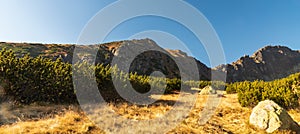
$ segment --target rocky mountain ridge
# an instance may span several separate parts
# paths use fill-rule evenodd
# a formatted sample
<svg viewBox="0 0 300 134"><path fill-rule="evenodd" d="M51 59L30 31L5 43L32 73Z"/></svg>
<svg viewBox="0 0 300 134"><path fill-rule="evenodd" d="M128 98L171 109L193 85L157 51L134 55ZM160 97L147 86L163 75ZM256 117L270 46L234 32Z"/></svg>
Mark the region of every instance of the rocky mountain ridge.
<svg viewBox="0 0 300 134"><path fill-rule="evenodd" d="M300 50L291 50L290 48L283 46L267 46L260 49L250 56L246 55L242 57L236 61L230 64L225 65L221 65L213 69L222 71L227 73L227 82L231 82L249 80L247 81L260 80L270 81L272 80L286 77L291 74L295 73L300 72Z"/></svg>
<svg viewBox="0 0 300 134"><path fill-rule="evenodd" d="M24 43L18 43L0 42L0 49L4 48L11 49L16 52L17 56L22 56L28 54L33 57L41 56L55 60L60 57L65 62L71 63L74 57L80 61L92 61L95 59L96 64L101 63L106 65L111 64L114 57L117 57L121 59L118 67L130 63L129 72L135 72L142 75L150 75L154 71L159 71L165 74L169 78L181 78L181 76L192 76L197 70L192 71L191 67L192 68L199 69L199 75L201 80L209 80L210 74L210 68L194 58L189 56L185 53L179 50L166 50L162 48L158 45L153 40L149 39L143 39L139 40L129 40L106 43L102 44L88 45L76 45L76 49L78 53L74 55L75 45L69 44L46 44ZM130 56L138 50L147 50L144 48L148 48L149 50L153 49L153 51L147 51L140 53L133 58L132 61L128 61ZM182 66L183 70L179 71L179 66ZM99 50L95 56L95 50ZM178 62L181 65L177 65Z"/></svg>
<svg viewBox="0 0 300 134"><path fill-rule="evenodd" d="M142 50L146 48L151 48L156 51L147 51L140 53L131 59L129 71L132 72L136 72L139 74L144 74L149 75L154 71L159 71L164 73L167 77L171 78L183 76L187 76L194 73L188 68L193 68L194 62L198 68L199 75L201 80L210 80L211 72L212 71L227 73L227 82L231 82L248 80L250 81L257 80L263 80L268 81L280 78L282 78L294 73L300 72L300 50L291 50L290 48L282 46L267 46L260 49L250 56L246 55L231 64L221 65L212 69L208 67L195 58L189 56L180 50L174 50L164 49L160 47L152 39L143 39L139 40L134 40L120 41L101 44L89 45L77 45L76 48L84 51L74 56L81 60L87 60L96 59L96 63L111 64L113 57L120 56L121 62L124 62L129 59L130 54L134 54L138 50ZM29 54L33 57L40 56L51 58L54 60L60 57L62 58L64 62L72 62L75 46L71 44L48 44L26 43L18 43L0 42L0 48L4 48L11 49L16 52L19 57L25 54ZM187 73L180 74L179 66L186 67L182 72L186 72ZM94 57L93 51L98 49L98 53ZM123 56L119 54L123 52Z"/></svg>

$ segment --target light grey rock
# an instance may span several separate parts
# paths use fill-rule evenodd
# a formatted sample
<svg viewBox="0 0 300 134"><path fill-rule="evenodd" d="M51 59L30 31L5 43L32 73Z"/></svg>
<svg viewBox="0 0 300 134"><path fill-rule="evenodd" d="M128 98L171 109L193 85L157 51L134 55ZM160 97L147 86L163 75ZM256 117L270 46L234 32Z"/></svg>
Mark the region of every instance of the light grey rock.
<svg viewBox="0 0 300 134"><path fill-rule="evenodd" d="M254 107L250 116L250 124L260 129L262 129L266 131L267 133L271 133L277 130L290 130L298 132L300 132L300 130L299 126L290 116L285 109L284 109L274 102L270 100L266 100L261 102L255 107Z"/></svg>
<svg viewBox="0 0 300 134"><path fill-rule="evenodd" d="M201 90L199 93L201 95L206 95L217 94L216 90L212 87L211 86L207 86L202 89Z"/></svg>

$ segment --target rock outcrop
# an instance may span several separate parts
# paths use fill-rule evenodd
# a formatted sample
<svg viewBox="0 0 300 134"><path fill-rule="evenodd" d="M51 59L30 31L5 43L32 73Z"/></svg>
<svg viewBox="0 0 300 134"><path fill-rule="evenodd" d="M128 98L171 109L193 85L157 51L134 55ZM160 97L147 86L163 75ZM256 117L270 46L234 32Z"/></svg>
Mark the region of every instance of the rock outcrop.
<svg viewBox="0 0 300 134"><path fill-rule="evenodd" d="M269 100L266 100L261 102L255 107L254 107L250 116L250 121L249 119L250 124L260 129L262 129L266 131L267 133L271 133L277 130L291 130L295 132L300 132L300 128L298 124L293 120L287 112L287 111L280 107L279 105L274 102Z"/></svg>
<svg viewBox="0 0 300 134"><path fill-rule="evenodd" d="M207 86L202 89L201 90L199 93L201 95L206 95L217 94L217 91L211 86Z"/></svg>
<svg viewBox="0 0 300 134"><path fill-rule="evenodd" d="M159 71L165 74L169 78L178 78L183 77L193 79L195 78L190 78L195 72L199 71L199 76L201 80L209 80L210 69L202 63L194 58L187 55L186 53L179 50L166 50L157 45L153 40L149 39L141 39L143 40L138 40L124 41L114 52L114 56L123 59L119 62L128 62L131 64L129 70L131 72L136 72L140 74L150 75L153 71ZM134 60L131 63L130 58ZM140 50L142 52L136 52Z"/></svg>
<svg viewBox="0 0 300 134"><path fill-rule="evenodd" d="M231 64L217 66L214 70L218 70L227 73L227 82L232 82L248 80L248 81L259 80L271 81L272 80L287 77L288 75L300 72L300 51L294 51L287 47L281 46L267 46L255 52L252 56L246 55Z"/></svg>

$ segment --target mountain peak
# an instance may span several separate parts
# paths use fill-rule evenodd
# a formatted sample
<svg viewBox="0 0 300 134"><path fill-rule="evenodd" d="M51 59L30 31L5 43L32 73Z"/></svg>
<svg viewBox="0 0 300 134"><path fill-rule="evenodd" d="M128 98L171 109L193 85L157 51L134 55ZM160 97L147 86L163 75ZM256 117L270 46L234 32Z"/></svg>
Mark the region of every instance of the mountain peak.
<svg viewBox="0 0 300 134"><path fill-rule="evenodd" d="M273 46L269 45L267 46L266 46L256 51L252 56L254 56L258 53L274 52L278 52L282 53L284 51L288 52L293 51L291 49L285 46L279 46L281 45Z"/></svg>
<svg viewBox="0 0 300 134"><path fill-rule="evenodd" d="M182 51L178 49L173 50L171 49L166 49L166 51L170 53L172 55L176 57L188 57L187 53Z"/></svg>
<svg viewBox="0 0 300 134"><path fill-rule="evenodd" d="M226 66L219 66L215 69L225 72L226 71L228 75L227 78L229 82L236 81L240 81L249 80L251 81L259 79L260 80L265 80L267 81L285 77L289 75L300 71L300 52L297 50L293 50L287 47L283 46L272 46L268 45L258 50L251 56L245 55L235 62L231 64L227 64Z"/></svg>
<svg viewBox="0 0 300 134"><path fill-rule="evenodd" d="M260 49L254 53L251 57L252 58L256 61L254 62L260 63L262 62L263 64L266 60L270 60L271 56L272 57L274 58L271 60L275 60L277 56L278 57L292 57L298 53L300 52L292 50L291 49L285 46L279 46L281 45L273 46L269 45Z"/></svg>

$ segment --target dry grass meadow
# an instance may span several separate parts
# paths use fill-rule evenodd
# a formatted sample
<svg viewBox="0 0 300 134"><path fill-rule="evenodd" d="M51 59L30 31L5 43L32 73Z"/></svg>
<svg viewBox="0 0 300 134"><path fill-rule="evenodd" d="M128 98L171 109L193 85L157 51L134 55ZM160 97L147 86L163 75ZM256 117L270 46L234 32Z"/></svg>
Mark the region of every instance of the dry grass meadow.
<svg viewBox="0 0 300 134"><path fill-rule="evenodd" d="M0 132L2 134L27 133L36 134L41 133L45 134L58 133L90 133L92 134L105 133L91 121L87 117L78 106L70 105L42 105L18 106L12 106L3 102L1 105L1 113L0 117L1 121ZM199 125L198 120L200 117L199 113L202 110L207 98L205 95L198 95L197 101L194 107L190 112L188 117L177 126L167 133L201 133L205 134L209 133L213 134L218 133L225 133L232 134L230 133L250 134L265 133L262 131L254 128L248 124L248 119L251 113L251 109L242 107L238 102L236 94L224 95L217 109L211 119L204 125ZM177 99L177 94L171 94L165 95L159 99L163 100L158 102L154 105L144 106L143 107L125 103L112 104L106 104L118 114L122 115L127 118L137 120L143 120L152 119L164 114L164 113L172 108L171 102ZM289 112L295 121L300 123L300 114L299 110L290 110ZM290 132L275 132L278 133L292 133ZM111 121L108 117L107 122Z"/></svg>

